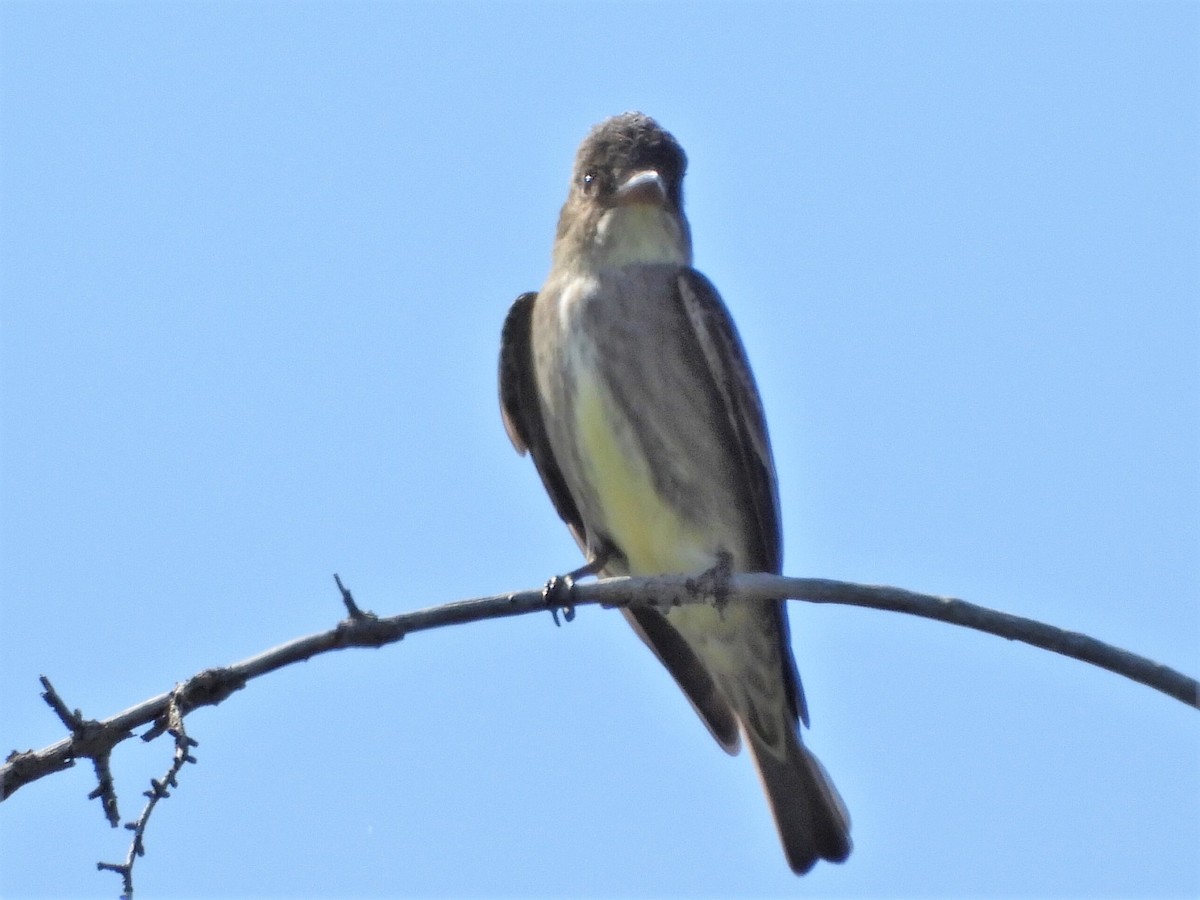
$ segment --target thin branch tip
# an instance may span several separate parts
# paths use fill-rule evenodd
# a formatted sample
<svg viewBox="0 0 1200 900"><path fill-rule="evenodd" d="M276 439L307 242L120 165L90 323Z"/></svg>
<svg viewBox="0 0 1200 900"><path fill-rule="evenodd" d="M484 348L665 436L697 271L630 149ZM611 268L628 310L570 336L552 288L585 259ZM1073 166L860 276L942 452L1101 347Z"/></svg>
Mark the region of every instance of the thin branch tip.
<svg viewBox="0 0 1200 900"><path fill-rule="evenodd" d="M345 587L338 573L333 574L334 579L349 617L353 620L359 620L374 615L370 613L365 613L358 606L353 598L351 591Z"/></svg>

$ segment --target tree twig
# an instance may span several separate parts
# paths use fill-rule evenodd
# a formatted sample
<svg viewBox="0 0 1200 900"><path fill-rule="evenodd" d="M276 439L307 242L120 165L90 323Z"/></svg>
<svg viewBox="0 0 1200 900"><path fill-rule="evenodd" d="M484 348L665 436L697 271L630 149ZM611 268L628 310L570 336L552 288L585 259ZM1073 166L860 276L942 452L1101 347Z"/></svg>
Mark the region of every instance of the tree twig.
<svg viewBox="0 0 1200 900"><path fill-rule="evenodd" d="M177 687L169 699L166 718L168 722L167 730L174 740L174 750L170 767L161 779L150 778L151 788L143 794L148 800L136 821L126 823L126 828L134 833L125 860L120 863L97 862L97 868L102 871L112 871L121 875L123 884L122 900L132 900L134 891L133 870L136 860L145 854L145 832L151 816L159 801L170 796L169 788L178 787L177 777L184 764L197 762L191 751L199 743L187 735L183 723L183 717L179 700L180 691Z"/></svg>
<svg viewBox="0 0 1200 900"><path fill-rule="evenodd" d="M77 757L100 759L135 728L152 725L142 738L148 740L169 729L168 712L174 696L181 717L200 706L218 704L253 678L320 654L349 647L378 647L401 640L408 634L456 624L549 611L541 588L447 603L390 617L377 617L346 602L351 615L333 629L293 640L228 667L203 671L170 692L153 697L102 722L68 721L73 734L41 750L13 751L0 769L0 802L21 787L72 764ZM1197 681L1173 669L1088 636L955 599L922 594L892 587L872 586L823 579L791 578L762 574L737 574L728 578L729 599L764 600L782 598L865 607L910 614L964 626L1053 651L1098 666L1144 684L1196 708L1200 708L1200 686ZM608 579L571 587L572 606L597 604L614 608L642 602L666 606L708 600L696 579L682 575ZM66 708L59 699L55 707L61 716ZM350 593L339 585L344 603Z"/></svg>

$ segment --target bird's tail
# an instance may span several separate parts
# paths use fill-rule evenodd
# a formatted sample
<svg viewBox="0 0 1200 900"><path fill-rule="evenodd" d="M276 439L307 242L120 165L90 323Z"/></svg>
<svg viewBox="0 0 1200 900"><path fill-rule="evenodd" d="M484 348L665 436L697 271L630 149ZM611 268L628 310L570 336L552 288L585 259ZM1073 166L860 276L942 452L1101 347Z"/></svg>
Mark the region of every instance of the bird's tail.
<svg viewBox="0 0 1200 900"><path fill-rule="evenodd" d="M833 862L843 862L850 853L849 817L845 806L822 764L803 744L793 727L786 727L781 748L773 748L751 729L746 729L748 743L766 793L789 864L796 874L806 873L820 857Z"/></svg>

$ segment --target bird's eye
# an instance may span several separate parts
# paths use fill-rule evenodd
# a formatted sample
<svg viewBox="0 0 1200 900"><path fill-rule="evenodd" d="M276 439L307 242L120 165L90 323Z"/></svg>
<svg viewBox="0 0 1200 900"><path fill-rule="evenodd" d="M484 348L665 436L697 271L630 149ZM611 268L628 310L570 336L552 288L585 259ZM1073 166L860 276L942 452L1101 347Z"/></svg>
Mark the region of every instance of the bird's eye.
<svg viewBox="0 0 1200 900"><path fill-rule="evenodd" d="M581 180L582 185L585 190L588 191L594 190L598 182L598 178L595 172L589 172L584 174Z"/></svg>

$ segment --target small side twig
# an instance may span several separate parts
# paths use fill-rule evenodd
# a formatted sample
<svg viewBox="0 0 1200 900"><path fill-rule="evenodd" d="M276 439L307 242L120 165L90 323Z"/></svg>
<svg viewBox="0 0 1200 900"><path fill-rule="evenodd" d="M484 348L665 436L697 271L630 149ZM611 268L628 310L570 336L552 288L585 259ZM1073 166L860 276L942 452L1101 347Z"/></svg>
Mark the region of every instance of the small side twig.
<svg viewBox="0 0 1200 900"><path fill-rule="evenodd" d="M40 678L43 689L42 697L72 734L74 745L73 754L60 768L72 766L75 758L84 757L92 759L97 779L97 787L88 794L88 799L100 799L105 816L113 828L121 822L110 763L112 746L128 736L128 731L123 735L110 730L103 723L83 717L81 710L70 710L48 678L42 674Z"/></svg>
<svg viewBox="0 0 1200 900"><path fill-rule="evenodd" d="M167 709L164 716L167 721L166 731L174 738L174 750L171 764L162 779L151 778L151 789L144 792L147 802L136 821L126 823L125 827L134 833L125 861L118 863L97 862L97 870L112 871L121 875L123 882L122 900L132 900L134 890L133 879L133 869L137 858L145 855L144 837L147 825L158 802L170 796L169 788L178 788L177 775L185 764L197 762L190 750L199 744L187 735L183 723L183 685L171 692Z"/></svg>
<svg viewBox="0 0 1200 900"><path fill-rule="evenodd" d="M353 598L351 591L344 586L339 574L334 573L334 579L348 614L352 620L360 620L374 614L369 613L364 613L357 605Z"/></svg>

